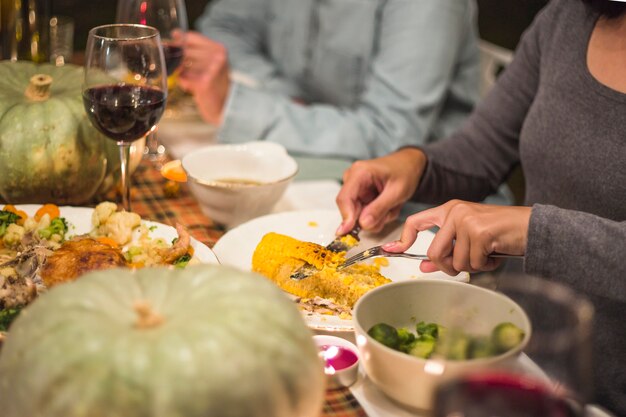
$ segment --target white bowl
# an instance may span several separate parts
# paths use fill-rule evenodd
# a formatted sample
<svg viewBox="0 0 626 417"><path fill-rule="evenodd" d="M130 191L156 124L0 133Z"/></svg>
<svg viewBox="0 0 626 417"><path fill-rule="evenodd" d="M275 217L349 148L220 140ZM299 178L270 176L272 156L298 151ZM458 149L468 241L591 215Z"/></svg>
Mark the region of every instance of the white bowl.
<svg viewBox="0 0 626 417"><path fill-rule="evenodd" d="M466 283L433 279L416 279L387 284L368 292L356 303L353 314L357 346L360 352L360 359L368 376L380 390L393 400L405 406L422 411L432 409L433 397L438 384L467 373L487 368L512 366L529 339L531 331L530 322L524 311L514 302L504 295ZM448 327L458 327L468 334L489 334L494 326L502 322L511 322L523 330L525 335L521 343L511 350L493 357L467 360L446 360L422 359L387 347L370 337L367 332L373 325L382 322L398 327L414 327L416 321L432 322Z"/></svg>
<svg viewBox="0 0 626 417"><path fill-rule="evenodd" d="M213 220L230 228L256 217L269 213L298 171L297 162L288 155L284 147L273 142L249 142L240 144L211 145L189 153L182 160L182 165L188 176L189 187L199 203L204 213Z"/></svg>

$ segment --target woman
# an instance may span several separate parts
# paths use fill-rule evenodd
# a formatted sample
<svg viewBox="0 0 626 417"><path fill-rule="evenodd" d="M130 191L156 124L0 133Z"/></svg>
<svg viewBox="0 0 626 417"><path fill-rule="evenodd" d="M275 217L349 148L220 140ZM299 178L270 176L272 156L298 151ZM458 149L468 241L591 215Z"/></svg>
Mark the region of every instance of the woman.
<svg viewBox="0 0 626 417"><path fill-rule="evenodd" d="M596 401L620 415L626 415L626 297L626 93L626 7L623 2L554 0L542 11L524 35L513 61L502 75L494 89L474 112L462 129L448 139L421 148L406 148L382 158L356 163L344 174L344 185L336 199L344 220L337 233L345 233L358 220L363 228L376 230L397 216L401 205L409 199L444 204L408 217L399 241L384 245L388 251L402 252L409 248L419 232L435 226L441 227L427 252L431 261L420 264L423 272L439 269L454 275L460 270L483 271L496 269L499 262L487 257L492 251L525 256L524 269L528 273L563 282L589 296L596 308L594 347ZM502 183L518 161L522 164L526 178L526 207L498 207L451 199L478 201Z"/></svg>
<svg viewBox="0 0 626 417"><path fill-rule="evenodd" d="M229 143L264 140L281 143L292 153L353 159L381 156L406 145L421 145L451 134L469 114L478 96L479 68L474 0L389 0L385 1L371 0L223 0L212 2L198 24L202 34L188 33L184 67L179 84L193 94L197 107L205 120L219 126L218 140ZM246 76L229 78L231 70Z"/></svg>

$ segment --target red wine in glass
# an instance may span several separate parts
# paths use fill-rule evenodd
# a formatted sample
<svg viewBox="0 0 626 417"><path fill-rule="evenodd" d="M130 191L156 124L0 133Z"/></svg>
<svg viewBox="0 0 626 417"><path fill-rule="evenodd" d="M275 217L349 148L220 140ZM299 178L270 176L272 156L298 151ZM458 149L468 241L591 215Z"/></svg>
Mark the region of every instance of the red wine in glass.
<svg viewBox="0 0 626 417"><path fill-rule="evenodd" d="M176 71L182 63L185 40L185 33L188 29L185 0L117 0L116 22L136 23L153 27L159 31L162 42L163 51L165 62L165 68L170 88L176 85ZM165 160L165 147L157 140L157 132L155 128L146 138L146 149L143 156L152 161L158 169Z"/></svg>
<svg viewBox="0 0 626 417"><path fill-rule="evenodd" d="M579 417L583 415L581 408L570 399L565 399L557 395L544 383L522 375L494 372L473 375L445 384L437 390L434 408L434 417L481 417L488 416L511 417Z"/></svg>
<svg viewBox="0 0 626 417"><path fill-rule="evenodd" d="M170 76L178 69L182 62L183 56L183 50L182 46L170 44L163 44L163 49L165 60L167 75Z"/></svg>
<svg viewBox="0 0 626 417"><path fill-rule="evenodd" d="M155 88L145 86L116 84L112 85L99 86L86 89L83 94L83 103L90 121L95 127L109 138L119 142L132 142L145 135L159 120L165 108L165 93Z"/></svg>

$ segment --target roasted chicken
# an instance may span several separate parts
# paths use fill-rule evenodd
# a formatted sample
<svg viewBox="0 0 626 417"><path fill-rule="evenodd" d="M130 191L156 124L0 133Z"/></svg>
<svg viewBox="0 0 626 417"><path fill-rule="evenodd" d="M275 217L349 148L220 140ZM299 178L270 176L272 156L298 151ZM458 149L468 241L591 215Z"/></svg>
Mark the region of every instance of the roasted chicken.
<svg viewBox="0 0 626 417"><path fill-rule="evenodd" d="M73 281L87 272L127 266L127 263L120 249L105 244L88 237L82 237L67 241L49 257L40 271L44 283L48 288L61 283Z"/></svg>

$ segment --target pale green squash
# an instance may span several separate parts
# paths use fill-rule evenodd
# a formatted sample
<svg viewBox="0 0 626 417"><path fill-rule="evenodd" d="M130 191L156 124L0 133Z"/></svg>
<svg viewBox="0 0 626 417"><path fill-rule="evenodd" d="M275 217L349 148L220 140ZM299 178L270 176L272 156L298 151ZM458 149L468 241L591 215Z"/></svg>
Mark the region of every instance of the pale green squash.
<svg viewBox="0 0 626 417"><path fill-rule="evenodd" d="M119 177L119 153L117 145L94 128L87 118L82 101L83 68L71 65L59 67L48 64L40 65L25 61L12 62L3 60L0 64L0 197L9 203L50 203L79 205L88 201L96 194L103 194L114 185ZM144 138L135 143L135 152L131 158L131 173L136 167L143 151Z"/></svg>
<svg viewBox="0 0 626 417"><path fill-rule="evenodd" d="M221 266L201 265L182 270L146 269L133 273L127 270L111 270L89 274L72 283L56 287L29 306L14 323L0 354L0 401L3 417L315 417L321 412L324 388L323 367L310 333L295 305L276 287L260 276Z"/></svg>

